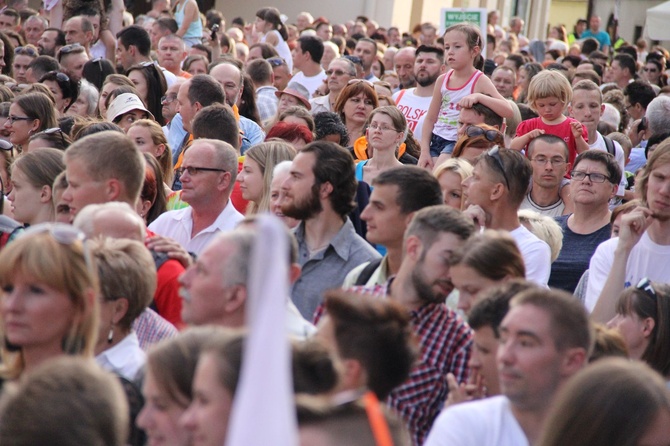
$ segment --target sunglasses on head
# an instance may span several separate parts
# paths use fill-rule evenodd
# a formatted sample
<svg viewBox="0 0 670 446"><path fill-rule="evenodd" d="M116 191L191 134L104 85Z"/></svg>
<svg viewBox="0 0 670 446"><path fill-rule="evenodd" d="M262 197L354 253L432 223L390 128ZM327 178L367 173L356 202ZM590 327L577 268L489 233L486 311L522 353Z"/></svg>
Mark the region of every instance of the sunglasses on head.
<svg viewBox="0 0 670 446"><path fill-rule="evenodd" d="M286 62L281 58L278 57L274 58L270 58L266 59L268 63L269 63L274 67L285 65L286 65Z"/></svg>
<svg viewBox="0 0 670 446"><path fill-rule="evenodd" d="M499 168L502 174L509 191L510 187L509 181L505 172L505 168L504 163L500 154L500 150L499 146L495 146L486 153L486 155L492 157L496 161L495 165Z"/></svg>
<svg viewBox="0 0 670 446"><path fill-rule="evenodd" d="M27 55L31 57L35 57L39 56L39 53L33 48L29 46L19 46L14 49L14 54L17 55Z"/></svg>
<svg viewBox="0 0 670 446"><path fill-rule="evenodd" d="M469 125L466 129L466 135L469 137L473 137L484 136L490 142L494 142L502 140L502 136L499 131L493 130L486 130L474 125Z"/></svg>

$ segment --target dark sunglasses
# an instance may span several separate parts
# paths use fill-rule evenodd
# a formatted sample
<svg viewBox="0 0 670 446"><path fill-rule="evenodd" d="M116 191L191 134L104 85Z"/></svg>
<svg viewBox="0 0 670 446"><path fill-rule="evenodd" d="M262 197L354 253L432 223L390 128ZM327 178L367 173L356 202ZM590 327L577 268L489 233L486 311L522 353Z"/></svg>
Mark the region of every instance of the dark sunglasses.
<svg viewBox="0 0 670 446"><path fill-rule="evenodd" d="M33 48L29 46L19 46L14 49L14 54L17 55L26 55L31 57L35 57L39 56L39 53Z"/></svg>
<svg viewBox="0 0 670 446"><path fill-rule="evenodd" d="M60 48L59 53L60 54L68 54L79 49L79 48L83 48L81 44L77 43L73 43L73 44L66 45Z"/></svg>
<svg viewBox="0 0 670 446"><path fill-rule="evenodd" d="M466 135L469 137L476 137L484 135L487 140L491 142L501 141L502 137L499 131L493 130L486 130L474 125L469 125L466 129Z"/></svg>

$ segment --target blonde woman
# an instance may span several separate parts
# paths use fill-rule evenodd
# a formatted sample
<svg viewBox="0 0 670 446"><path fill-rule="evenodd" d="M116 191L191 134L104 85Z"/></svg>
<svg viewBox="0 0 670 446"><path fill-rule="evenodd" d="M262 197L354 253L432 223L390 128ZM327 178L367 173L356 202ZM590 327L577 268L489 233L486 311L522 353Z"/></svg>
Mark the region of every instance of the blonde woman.
<svg viewBox="0 0 670 446"><path fill-rule="evenodd" d="M439 165L434 169L433 174L438 181L443 195L444 203L446 205L459 210L463 209L464 198L463 193L462 183L467 178L471 176L473 171L473 166L465 160L460 158L452 158Z"/></svg>
<svg viewBox="0 0 670 446"><path fill-rule="evenodd" d="M237 180L240 184L240 188L244 199L249 201L245 215L253 215L257 213L270 211L271 187L274 166L283 161L292 160L296 154L295 149L288 143L281 141L268 141L254 146L245 152L245 157L242 169L238 175Z"/></svg>
<svg viewBox="0 0 670 446"><path fill-rule="evenodd" d="M16 379L52 358L67 354L81 355L92 357L97 337L98 293L98 283L96 271L90 266L85 251L83 233L69 225L51 223L34 225L0 252L0 285L2 292L0 315L4 343L0 349L2 360L0 375L5 379Z"/></svg>

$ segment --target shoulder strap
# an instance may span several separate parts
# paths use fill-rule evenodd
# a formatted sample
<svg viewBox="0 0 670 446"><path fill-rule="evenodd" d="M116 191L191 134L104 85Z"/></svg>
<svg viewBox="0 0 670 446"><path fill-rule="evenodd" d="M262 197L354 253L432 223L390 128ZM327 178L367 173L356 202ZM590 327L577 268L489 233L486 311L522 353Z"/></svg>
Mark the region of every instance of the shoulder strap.
<svg viewBox="0 0 670 446"><path fill-rule="evenodd" d="M361 272L353 285L357 286L361 286L366 284L374 272L380 265L382 261L382 258L377 258L379 259L372 260Z"/></svg>
<svg viewBox="0 0 670 446"><path fill-rule="evenodd" d="M615 156L615 148L613 140L603 135L603 138L606 146L607 152L613 156Z"/></svg>
<svg viewBox="0 0 670 446"><path fill-rule="evenodd" d="M399 103L404 94L406 90L407 89L402 89L401 91L400 89L398 96L395 101L397 105Z"/></svg>

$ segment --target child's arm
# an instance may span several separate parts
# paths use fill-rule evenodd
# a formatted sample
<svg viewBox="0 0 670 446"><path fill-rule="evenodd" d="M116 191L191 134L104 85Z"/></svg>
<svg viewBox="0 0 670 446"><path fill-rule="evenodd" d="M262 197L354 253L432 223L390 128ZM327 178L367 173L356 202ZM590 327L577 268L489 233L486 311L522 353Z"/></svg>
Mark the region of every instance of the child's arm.
<svg viewBox="0 0 670 446"><path fill-rule="evenodd" d="M533 139L545 133L545 131L541 129L535 129L527 133L520 136L515 137L511 142L509 148L515 150L520 151L526 147Z"/></svg>
<svg viewBox="0 0 670 446"><path fill-rule="evenodd" d="M585 131L581 123L577 121L571 121L570 123L573 136L575 140L577 153L580 154L590 149L588 143L584 138L583 133Z"/></svg>
<svg viewBox="0 0 670 446"><path fill-rule="evenodd" d="M422 129L421 146L421 153L418 162L418 166L424 168L431 169L434 167L432 158L430 154L430 143L435 123L436 123L442 101L441 86L444 81L445 74L441 74L438 78L435 84L433 95L427 112L426 113Z"/></svg>
<svg viewBox="0 0 670 446"><path fill-rule="evenodd" d="M506 99L503 98L497 90L489 78L485 76L480 76L475 85L474 93L462 99L459 105L470 108L475 103L480 103L488 107L501 117L506 118L513 118L513 109Z"/></svg>

